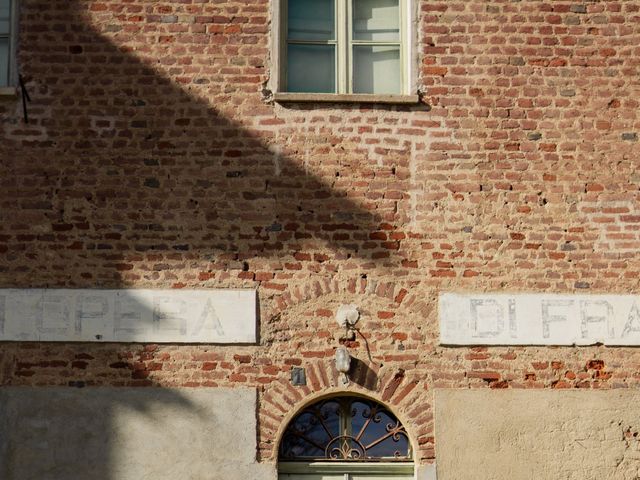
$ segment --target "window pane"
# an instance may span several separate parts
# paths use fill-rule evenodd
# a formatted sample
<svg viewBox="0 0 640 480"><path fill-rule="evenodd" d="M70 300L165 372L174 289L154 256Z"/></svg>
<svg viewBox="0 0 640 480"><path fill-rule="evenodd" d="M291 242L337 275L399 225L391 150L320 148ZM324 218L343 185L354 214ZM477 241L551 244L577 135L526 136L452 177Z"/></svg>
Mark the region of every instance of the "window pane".
<svg viewBox="0 0 640 480"><path fill-rule="evenodd" d="M306 410L293 420L288 427L281 441L280 452L280 457L285 459L314 458L322 458L326 455L324 448L332 438L339 435L339 411L340 407L337 402L329 401L316 408L312 407Z"/></svg>
<svg viewBox="0 0 640 480"><path fill-rule="evenodd" d="M400 42L400 17L399 0L353 0L353 39L356 40L388 42Z"/></svg>
<svg viewBox="0 0 640 480"><path fill-rule="evenodd" d="M356 401L352 405L351 409L352 413L352 428L354 436L360 435L360 443L365 446L372 445L367 451L368 457L396 459L396 452L397 456L406 458L410 457L410 445L404 429L374 445L373 444L382 439L390 432L389 427L397 426L401 427L400 422L388 412L384 410L373 410L369 403Z"/></svg>
<svg viewBox="0 0 640 480"><path fill-rule="evenodd" d="M289 44L288 49L287 76L287 91L292 92L321 93L335 93L335 47L332 45L303 45Z"/></svg>
<svg viewBox="0 0 640 480"><path fill-rule="evenodd" d="M11 0L0 0L0 35L4 34L8 34L10 31L10 20Z"/></svg>
<svg viewBox="0 0 640 480"><path fill-rule="evenodd" d="M401 79L400 52L399 47L391 46L354 46L353 71L353 93L360 93L391 94L397 94L401 93Z"/></svg>
<svg viewBox="0 0 640 480"><path fill-rule="evenodd" d="M334 4L334 0L289 0L288 5L288 39L293 40L331 40L335 39Z"/></svg>
<svg viewBox="0 0 640 480"><path fill-rule="evenodd" d="M9 40L6 38L0 38L0 87L8 85L9 49Z"/></svg>

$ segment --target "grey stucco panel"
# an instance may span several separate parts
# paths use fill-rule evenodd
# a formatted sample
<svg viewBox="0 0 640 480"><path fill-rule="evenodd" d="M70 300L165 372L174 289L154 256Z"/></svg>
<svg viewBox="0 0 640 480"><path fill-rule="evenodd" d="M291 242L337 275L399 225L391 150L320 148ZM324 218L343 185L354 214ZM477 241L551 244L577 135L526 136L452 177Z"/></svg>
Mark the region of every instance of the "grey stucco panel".
<svg viewBox="0 0 640 480"><path fill-rule="evenodd" d="M256 392L252 389L223 389L93 388L89 389L4 387L0 389L0 477L4 480L173 480L254 479L274 480L275 474L273 466L256 463Z"/></svg>

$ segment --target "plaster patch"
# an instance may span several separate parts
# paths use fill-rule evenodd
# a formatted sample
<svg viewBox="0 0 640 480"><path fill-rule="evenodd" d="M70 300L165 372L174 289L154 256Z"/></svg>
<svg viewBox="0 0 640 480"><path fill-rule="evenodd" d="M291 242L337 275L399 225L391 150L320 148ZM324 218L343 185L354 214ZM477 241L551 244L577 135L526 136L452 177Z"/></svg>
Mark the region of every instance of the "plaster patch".
<svg viewBox="0 0 640 480"><path fill-rule="evenodd" d="M640 475L640 392L616 390L600 391L500 390L435 390L435 416L437 471L438 480L521 480L528 479L551 480L636 480Z"/></svg>

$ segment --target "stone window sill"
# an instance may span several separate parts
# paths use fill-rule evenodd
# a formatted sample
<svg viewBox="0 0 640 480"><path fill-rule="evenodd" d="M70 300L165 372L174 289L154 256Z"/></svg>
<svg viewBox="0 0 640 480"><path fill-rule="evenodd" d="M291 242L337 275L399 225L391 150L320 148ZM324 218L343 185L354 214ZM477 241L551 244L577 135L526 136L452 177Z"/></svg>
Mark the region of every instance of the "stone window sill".
<svg viewBox="0 0 640 480"><path fill-rule="evenodd" d="M17 88L15 87L0 87L0 97L4 98L5 97L13 97L17 96Z"/></svg>
<svg viewBox="0 0 640 480"><path fill-rule="evenodd" d="M315 93L300 93L281 92L273 94L274 101L281 103L291 103L295 102L304 103L365 103L388 104L417 104L420 100L418 95L402 95L380 94L337 94Z"/></svg>

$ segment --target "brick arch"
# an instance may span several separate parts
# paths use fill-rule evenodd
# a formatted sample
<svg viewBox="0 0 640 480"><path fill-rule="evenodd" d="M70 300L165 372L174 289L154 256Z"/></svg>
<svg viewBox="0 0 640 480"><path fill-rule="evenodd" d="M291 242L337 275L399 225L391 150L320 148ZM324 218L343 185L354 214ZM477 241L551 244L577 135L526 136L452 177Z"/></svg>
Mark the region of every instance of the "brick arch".
<svg viewBox="0 0 640 480"><path fill-rule="evenodd" d="M403 371L390 372L380 383L380 387L373 391L352 382L346 386L340 384L339 376L329 359L306 365L307 375L310 380L306 386L296 387L285 381L274 382L260 395L259 416L260 429L259 433L260 459L276 461L279 443L286 427L294 416L304 407L316 401L326 397L351 394L359 395L376 401L386 406L400 420L407 430L414 452L414 461L418 463L431 460L433 456L433 431L431 405L424 403L424 392L427 384L416 376Z"/></svg>
<svg viewBox="0 0 640 480"><path fill-rule="evenodd" d="M279 295L275 297L271 310L274 314L278 314L298 305L332 294L345 294L351 297L364 297L373 295L380 298L385 299L407 309L407 313L425 313L428 308L427 302L419 294L422 285L421 281L406 281L398 282L387 278L381 279L358 276L357 277L337 278L333 277L315 278L307 282L291 285Z"/></svg>
<svg viewBox="0 0 640 480"><path fill-rule="evenodd" d="M399 410L396 405L384 400L382 395L370 392L361 388L354 388L336 387L323 392L319 392L313 393L294 405L283 419L276 434L275 451L274 458L277 458L278 448L287 427L294 418L305 408L321 400L334 397L347 396L360 397L374 401L382 405L390 411L401 423L406 429L413 451L417 453L417 447L418 443L413 431L415 427L407 420L405 413Z"/></svg>
<svg viewBox="0 0 640 480"><path fill-rule="evenodd" d="M424 373L418 374L411 362L394 361L384 362L384 366L371 363L363 353L362 347L351 351L365 361L359 361L364 370L356 369L351 375L351 383L346 386L342 385L334 365L332 351L340 343L334 338L327 338L325 352L320 358L287 359L284 363L290 368L297 366L305 368L307 384L303 386L293 386L288 375L281 375L277 380L262 386L259 398L259 455L262 460L276 461L279 441L283 431L295 412L313 400L340 393L353 393L365 396L388 406L404 424L409 434L414 451L416 464L433 462L433 417L431 407L430 393L425 394L429 382ZM317 280L300 285L293 285L283 294L284 300L275 311L282 316L282 325L285 329L293 317L308 309L314 310L320 306L324 316L332 317L337 303L353 303L371 309L371 313L379 316L373 320L380 321L381 315L395 313L400 318L423 319L432 307L419 294L418 283L378 281L358 278ZM295 338L301 331L292 329L290 337ZM374 372L375 381L369 381L367 374ZM333 322L332 318L327 318L327 322Z"/></svg>

